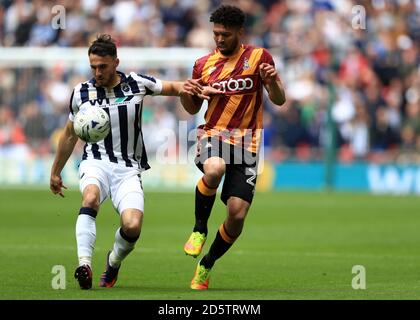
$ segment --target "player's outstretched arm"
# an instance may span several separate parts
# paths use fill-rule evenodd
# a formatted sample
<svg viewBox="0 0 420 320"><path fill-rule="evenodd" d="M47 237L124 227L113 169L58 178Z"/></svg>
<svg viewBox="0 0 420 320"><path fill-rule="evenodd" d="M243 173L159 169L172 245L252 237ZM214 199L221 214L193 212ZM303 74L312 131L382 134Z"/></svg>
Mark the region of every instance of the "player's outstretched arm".
<svg viewBox="0 0 420 320"><path fill-rule="evenodd" d="M170 81L162 81L162 95L180 96L182 105L187 112L191 114L195 114L200 110L203 100L209 100L212 95L223 93L219 90L215 89L211 87L201 85L198 80L192 79L188 79L184 82Z"/></svg>
<svg viewBox="0 0 420 320"><path fill-rule="evenodd" d="M269 94L270 100L275 104L280 105L284 104L286 100L284 88L275 68L271 65L267 63L263 63L259 65L261 78L264 82L264 85Z"/></svg>
<svg viewBox="0 0 420 320"><path fill-rule="evenodd" d="M74 131L73 126L73 122L68 121L64 129L64 131L59 140L57 151L51 170L50 183L50 188L53 193L58 194L62 197L64 197L62 190L62 188L67 189L67 187L63 184L61 176L61 172L73 151L74 147L77 142L78 138Z"/></svg>
<svg viewBox="0 0 420 320"><path fill-rule="evenodd" d="M223 92L210 86L202 86L198 80L193 79L189 79L184 82L184 87L183 85L184 90L187 94L181 95L181 102L184 108L188 113L192 114L196 114L200 109L204 100L210 100L211 96L223 94Z"/></svg>

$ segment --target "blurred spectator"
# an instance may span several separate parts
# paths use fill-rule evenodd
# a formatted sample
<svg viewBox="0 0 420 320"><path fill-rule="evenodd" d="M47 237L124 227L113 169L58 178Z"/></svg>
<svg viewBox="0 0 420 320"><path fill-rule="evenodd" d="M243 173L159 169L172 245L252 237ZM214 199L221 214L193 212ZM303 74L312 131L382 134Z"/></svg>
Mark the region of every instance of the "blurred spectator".
<svg viewBox="0 0 420 320"><path fill-rule="evenodd" d="M247 15L245 42L270 48L285 86L288 100L285 106L279 109L266 101L264 117L266 121L265 146L282 159L286 156L303 155L309 150L323 148L328 135L327 116L330 109L338 132L338 148L343 149L347 159L380 159L397 160L403 158L375 157L397 149L404 153L420 152L420 0L393 1L389 0L292 0L240 0L223 2L240 6ZM0 3L0 47L34 46L87 47L97 33L111 33L119 46L146 47L191 47L214 48L209 13L223 1L213 0L62 0L57 2L48 0L5 0ZM55 64L53 67L19 68L0 68L0 110L3 114L2 132L3 140L14 130L28 133L28 144L34 146L32 137L43 141L67 120L67 105L71 89L76 83L89 77L89 70L78 66L69 69ZM189 119L174 98L144 106L145 127L153 130L161 125L177 130L179 120ZM51 27L52 7L58 3L66 8L66 28L57 30ZM190 77L190 70L172 68L172 70L143 70L160 77L175 79ZM366 10L366 29L352 28L352 7L362 5ZM158 147L155 137L145 132L152 151ZM28 123L28 118L44 125L43 133ZM419 157L408 157L419 162ZM12 122L4 123L6 117Z"/></svg>
<svg viewBox="0 0 420 320"><path fill-rule="evenodd" d="M355 110L355 115L351 122L349 130L350 130L349 137L350 148L353 156L357 159L365 159L368 154L370 146L369 137L369 119L365 108L361 103L357 103Z"/></svg>
<svg viewBox="0 0 420 320"><path fill-rule="evenodd" d="M30 31L28 43L29 46L47 46L53 43L57 40L57 29L54 29L51 22L52 18L51 12L51 8L45 4L41 4L35 7L36 17L34 22Z"/></svg>
<svg viewBox="0 0 420 320"><path fill-rule="evenodd" d="M25 105L22 110L20 114L20 121L23 125L23 127L25 134L28 138L28 143L32 148L36 149L40 146L42 142L47 136L45 130L44 120L39 108L36 103L32 102Z"/></svg>
<svg viewBox="0 0 420 320"><path fill-rule="evenodd" d="M391 148L395 147L399 142L399 134L393 130L390 124L389 118L389 114L385 107L381 107L376 110L376 116L374 125L371 128L371 146L372 150L377 151L384 151Z"/></svg>
<svg viewBox="0 0 420 320"><path fill-rule="evenodd" d="M17 159L25 159L28 153L28 148L26 144L26 139L25 134L19 122L16 120L10 107L2 105L0 105L0 157L6 158Z"/></svg>

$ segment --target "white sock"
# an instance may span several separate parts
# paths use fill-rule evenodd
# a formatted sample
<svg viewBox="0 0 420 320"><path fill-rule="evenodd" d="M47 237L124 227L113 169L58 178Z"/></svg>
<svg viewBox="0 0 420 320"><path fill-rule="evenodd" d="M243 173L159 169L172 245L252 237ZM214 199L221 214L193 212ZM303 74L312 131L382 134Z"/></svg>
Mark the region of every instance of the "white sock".
<svg viewBox="0 0 420 320"><path fill-rule="evenodd" d="M122 237L120 233L120 228L116 230L115 236L115 240L114 244L113 249L109 257L109 262L112 268L113 267L118 268L125 257L134 249L136 242L129 242L123 238Z"/></svg>
<svg viewBox="0 0 420 320"><path fill-rule="evenodd" d="M96 219L89 215L85 214L80 214L77 219L76 227L77 252L79 260L79 265L86 264L91 265L92 256L95 243L96 239Z"/></svg>

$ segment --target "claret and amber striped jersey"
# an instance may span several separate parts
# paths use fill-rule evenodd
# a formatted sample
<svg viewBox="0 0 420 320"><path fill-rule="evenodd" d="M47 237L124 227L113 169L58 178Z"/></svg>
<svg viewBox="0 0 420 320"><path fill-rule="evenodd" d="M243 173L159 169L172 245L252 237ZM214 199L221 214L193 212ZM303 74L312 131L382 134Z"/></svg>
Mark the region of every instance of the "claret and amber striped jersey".
<svg viewBox="0 0 420 320"><path fill-rule="evenodd" d="M263 110L262 106L263 92L263 82L260 76L259 67L260 63L267 63L274 66L273 58L267 50L249 45L241 45L240 50L232 56L224 57L217 49L212 53L196 60L193 70L193 79L199 79L203 85L209 85L224 92L224 94L212 96L208 103L208 108L205 114L205 124L199 127L203 134L199 137L217 136L225 142L239 146L257 154L260 143L263 125Z"/></svg>

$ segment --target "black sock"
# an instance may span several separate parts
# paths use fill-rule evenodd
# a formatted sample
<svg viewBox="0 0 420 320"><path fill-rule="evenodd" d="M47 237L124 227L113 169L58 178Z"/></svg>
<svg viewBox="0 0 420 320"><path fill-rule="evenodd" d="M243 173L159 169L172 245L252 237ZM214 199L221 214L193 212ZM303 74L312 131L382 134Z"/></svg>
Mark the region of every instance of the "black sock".
<svg viewBox="0 0 420 320"><path fill-rule="evenodd" d="M195 224L193 232L197 231L206 235L208 234L207 224L214 202L215 202L216 194L214 194L209 196L202 194L199 190L196 186L195 199Z"/></svg>
<svg viewBox="0 0 420 320"><path fill-rule="evenodd" d="M200 264L204 266L207 270L208 269L212 268L216 260L218 259L226 253L232 245L236 239L231 237L227 235L223 225L220 228L217 232L215 239L212 244L208 253L201 259ZM222 227L225 234L226 241L223 236L222 238L221 230Z"/></svg>
<svg viewBox="0 0 420 320"><path fill-rule="evenodd" d="M81 207L79 211L79 215L81 214L85 214L90 216L94 218L96 218L97 214L97 211L92 208L88 207Z"/></svg>
<svg viewBox="0 0 420 320"><path fill-rule="evenodd" d="M130 237L124 232L122 227L120 227L119 230L119 232L122 238L128 242L130 243L134 243L139 239L140 235L139 235L135 237Z"/></svg>

